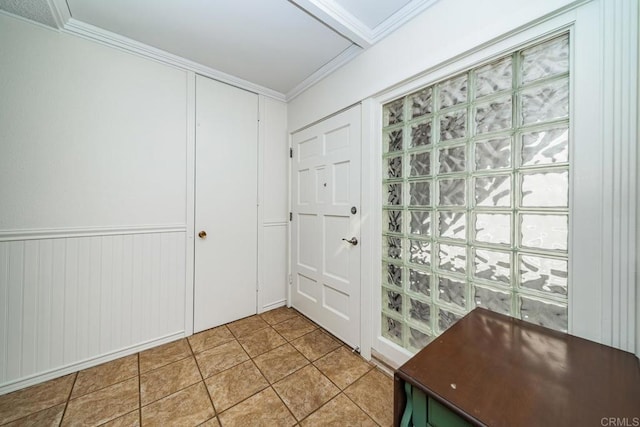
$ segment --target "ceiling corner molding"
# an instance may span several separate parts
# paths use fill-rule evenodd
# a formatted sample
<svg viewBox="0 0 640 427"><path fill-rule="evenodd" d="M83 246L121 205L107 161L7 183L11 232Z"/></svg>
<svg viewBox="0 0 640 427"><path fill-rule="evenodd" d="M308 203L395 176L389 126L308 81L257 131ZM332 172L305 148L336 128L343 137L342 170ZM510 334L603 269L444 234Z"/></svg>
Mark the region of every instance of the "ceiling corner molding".
<svg viewBox="0 0 640 427"><path fill-rule="evenodd" d="M92 25L70 18L64 25L63 32L90 40L151 59L208 77L254 93L261 94L282 101L286 101L285 94L253 83L170 53Z"/></svg>
<svg viewBox="0 0 640 427"><path fill-rule="evenodd" d="M365 49L369 47L373 44L372 37L370 29L359 20L339 5L333 0L289 0L340 34L359 46Z"/></svg>
<svg viewBox="0 0 640 427"><path fill-rule="evenodd" d="M287 93L285 99L288 102L295 98L300 94L318 82L326 77L334 71L353 59L363 51L363 49L357 45L353 44L337 56L317 70Z"/></svg>
<svg viewBox="0 0 640 427"><path fill-rule="evenodd" d="M335 0L289 0L337 32L362 48L366 49L379 41L440 0L412 0L375 27L371 29L359 19L346 10Z"/></svg>
<svg viewBox="0 0 640 427"><path fill-rule="evenodd" d="M63 29L66 23L71 19L71 15L69 9L67 5L66 0L45 0L51 11L52 16L56 23L58 29Z"/></svg>
<svg viewBox="0 0 640 427"><path fill-rule="evenodd" d="M440 0L415 0L410 2L374 28L371 32L371 39L372 43L376 43L400 27L413 18L432 6Z"/></svg>

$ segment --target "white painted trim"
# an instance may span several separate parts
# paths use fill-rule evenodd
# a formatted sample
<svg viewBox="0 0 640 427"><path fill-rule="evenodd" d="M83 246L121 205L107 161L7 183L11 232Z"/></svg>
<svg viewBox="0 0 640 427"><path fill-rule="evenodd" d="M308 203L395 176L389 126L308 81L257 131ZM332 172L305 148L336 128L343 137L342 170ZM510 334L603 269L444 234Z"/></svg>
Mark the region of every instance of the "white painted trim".
<svg viewBox="0 0 640 427"><path fill-rule="evenodd" d="M407 362L415 354L378 334L376 337L376 341L377 347L371 351L379 357L382 356L381 360L388 361L390 365L396 364L399 366ZM381 319L377 322L380 323Z"/></svg>
<svg viewBox="0 0 640 427"><path fill-rule="evenodd" d="M62 29L67 21L71 18L71 15L66 1L60 0L45 0L47 4L51 11L53 17L56 23L58 29Z"/></svg>
<svg viewBox="0 0 640 427"><path fill-rule="evenodd" d="M224 83L255 93L264 95L281 101L285 101L285 96L281 93L195 62L117 34L71 18L64 26L63 32L77 36L116 48L183 69L188 70Z"/></svg>
<svg viewBox="0 0 640 427"><path fill-rule="evenodd" d="M184 331L180 331L160 338L148 341L132 346L96 357L90 358L41 373L3 384L0 388L0 395L5 394L69 374L130 355L185 337Z"/></svg>
<svg viewBox="0 0 640 427"><path fill-rule="evenodd" d="M387 36L413 18L426 10L440 0L423 0L421 1L413 1L409 3L372 29L371 34L371 40L376 43Z"/></svg>
<svg viewBox="0 0 640 427"><path fill-rule="evenodd" d="M68 5L67 0L46 0L48 4L51 9L52 13L60 22L59 29L63 29L64 25L71 19L71 13Z"/></svg>
<svg viewBox="0 0 640 427"><path fill-rule="evenodd" d="M287 91L286 98L287 103L312 86L320 81L345 64L352 60L364 50L356 45L351 45L337 56L316 71L288 92Z"/></svg>
<svg viewBox="0 0 640 427"><path fill-rule="evenodd" d="M194 323L195 261L195 149L196 103L196 77L195 73L191 71L187 71L187 77L186 81L187 89L187 103L186 107L187 117L186 142L187 159L186 172L186 233L185 246L186 250L185 257L185 332L186 336L193 335Z"/></svg>
<svg viewBox="0 0 640 427"><path fill-rule="evenodd" d="M604 315L603 322L603 337L605 343L628 351L640 353L636 347L636 311L635 266L636 236L636 217L637 177L636 164L638 133L637 127L638 77L638 0L607 0L600 3L600 26L602 30L603 72L602 87L603 98L602 107L603 129L602 137L610 148L604 152L604 163L612 165L604 179L603 185L607 200L602 205L604 218L603 225L605 267L602 279L603 287L602 310Z"/></svg>
<svg viewBox="0 0 640 427"><path fill-rule="evenodd" d="M257 277L256 285L257 287L256 298L256 312L259 314L263 312L262 298L264 294L265 272L264 248L265 250L264 223L264 185L265 179L264 175L266 134L265 136L266 110L265 99L263 95L259 95L258 100L258 118L257 175L258 179L257 186Z"/></svg>
<svg viewBox="0 0 640 427"><path fill-rule="evenodd" d="M401 364L388 358L380 353L372 349L372 362L379 366L384 366L388 369L392 369L395 370L399 368Z"/></svg>
<svg viewBox="0 0 640 427"><path fill-rule="evenodd" d="M434 4L440 0L413 0L397 11L375 27L371 28L345 9L335 0L290 0L294 3L318 19L338 33L350 40L357 45L365 49L373 45Z"/></svg>
<svg viewBox="0 0 640 427"><path fill-rule="evenodd" d="M265 228L274 227L286 227L288 224L288 222L282 221L278 222L267 222L263 223L263 227Z"/></svg>
<svg viewBox="0 0 640 427"><path fill-rule="evenodd" d="M16 241L67 238L99 236L118 235L145 234L182 232L186 232L188 227L184 224L168 224L164 225L150 225L128 226L98 227L77 227L42 229L1 230L0 231L0 242L7 241Z"/></svg>
<svg viewBox="0 0 640 427"><path fill-rule="evenodd" d="M285 306L287 302L286 299L281 300L277 301L264 305L262 309L261 313L281 307Z"/></svg>
<svg viewBox="0 0 640 427"><path fill-rule="evenodd" d="M290 0L294 3L335 31L344 37L363 48L368 48L373 44L371 40L371 29L333 0Z"/></svg>
<svg viewBox="0 0 640 427"><path fill-rule="evenodd" d="M379 193L379 183L374 179L376 163L374 159L378 158L376 148L369 142L375 140L373 132L377 132L374 121L376 105L372 99L368 99L362 102L361 113L361 200L360 210L361 226L360 232L361 250L361 270L360 274L361 282L360 343L360 353L366 360L371 360L372 335L371 334L373 321L372 314L372 296L374 292L374 287L378 289L375 272L380 270L380 261L375 259L373 243L377 234L372 213L380 206L375 204L373 195Z"/></svg>
<svg viewBox="0 0 640 427"><path fill-rule="evenodd" d="M286 290L286 304L289 309L292 305L292 292L291 294L292 286L292 246L291 242L292 236L292 220L287 221L286 256L287 261ZM288 207L289 216L292 211L292 173L293 159L289 156L288 161L287 195ZM293 133L288 133L288 145L290 151L293 145Z"/></svg>
<svg viewBox="0 0 640 427"><path fill-rule="evenodd" d="M380 191L382 179L382 164L381 160L382 146L382 141L380 129L382 129L382 102L375 98L369 98L362 104L367 105L367 113L370 117L363 117L363 125L369 126L368 132L370 144L368 152L370 156L369 162L369 178L371 182L370 199L369 197L370 210L367 214L372 232L370 239L370 255L369 278L371 285L369 298L371 314L371 327L369 338L371 345L371 353L384 356L383 360L388 359L400 365L409 358L403 352L407 351L381 337L381 294L380 285L382 281L382 237L381 233L382 227L382 191Z"/></svg>
<svg viewBox="0 0 640 427"><path fill-rule="evenodd" d="M56 16L56 21L60 20L60 30L51 27L2 10L0 10L0 14L4 15L47 29L79 37L165 64L198 74L261 95L285 102L290 101L309 88L329 75L336 70L356 57L363 50L356 45L352 45L325 64L285 94L231 75L223 72L122 36L82 22L70 17L66 6L61 13L60 0L46 0L55 3L57 7L51 6L52 13Z"/></svg>

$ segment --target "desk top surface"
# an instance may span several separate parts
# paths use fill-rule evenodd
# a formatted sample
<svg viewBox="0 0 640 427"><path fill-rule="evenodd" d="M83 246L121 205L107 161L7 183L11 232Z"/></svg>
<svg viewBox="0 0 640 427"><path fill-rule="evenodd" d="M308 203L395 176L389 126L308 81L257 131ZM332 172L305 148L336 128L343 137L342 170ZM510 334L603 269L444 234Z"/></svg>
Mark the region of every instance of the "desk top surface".
<svg viewBox="0 0 640 427"><path fill-rule="evenodd" d="M614 424L602 424L602 418L627 418L627 425L640 425L640 366L635 355L590 341L555 331L483 309L477 308L455 324L396 371L399 377L417 386L477 424L493 426L574 426L597 426Z"/></svg>

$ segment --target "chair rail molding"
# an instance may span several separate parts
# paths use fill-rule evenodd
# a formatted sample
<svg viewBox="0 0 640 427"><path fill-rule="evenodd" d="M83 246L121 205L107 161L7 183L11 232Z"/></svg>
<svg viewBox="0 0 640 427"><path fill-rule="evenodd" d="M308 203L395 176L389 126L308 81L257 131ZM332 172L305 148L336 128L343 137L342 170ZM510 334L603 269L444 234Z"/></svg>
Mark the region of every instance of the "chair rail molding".
<svg viewBox="0 0 640 427"><path fill-rule="evenodd" d="M161 225L138 225L116 226L84 227L76 227L54 228L30 229L0 230L0 242L49 239L83 237L123 235L160 233L187 232L187 224L163 224Z"/></svg>

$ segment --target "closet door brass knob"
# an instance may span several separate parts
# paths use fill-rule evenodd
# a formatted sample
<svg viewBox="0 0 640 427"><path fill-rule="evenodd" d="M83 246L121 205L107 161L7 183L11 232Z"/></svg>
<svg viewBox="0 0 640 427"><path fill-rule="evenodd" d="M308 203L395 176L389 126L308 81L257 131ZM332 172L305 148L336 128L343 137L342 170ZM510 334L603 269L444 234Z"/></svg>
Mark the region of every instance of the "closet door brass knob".
<svg viewBox="0 0 640 427"><path fill-rule="evenodd" d="M199 232L198 235L201 239L205 239L207 235L206 231L203 230Z"/></svg>

